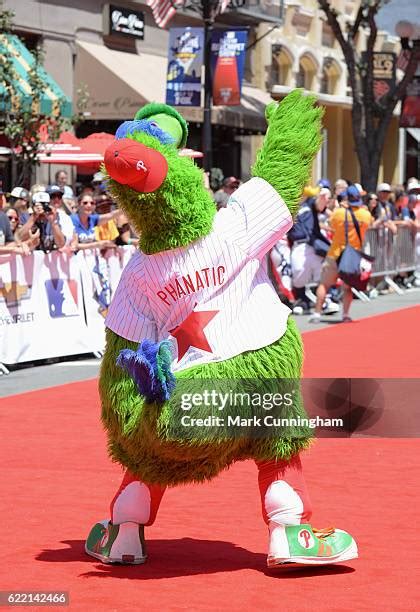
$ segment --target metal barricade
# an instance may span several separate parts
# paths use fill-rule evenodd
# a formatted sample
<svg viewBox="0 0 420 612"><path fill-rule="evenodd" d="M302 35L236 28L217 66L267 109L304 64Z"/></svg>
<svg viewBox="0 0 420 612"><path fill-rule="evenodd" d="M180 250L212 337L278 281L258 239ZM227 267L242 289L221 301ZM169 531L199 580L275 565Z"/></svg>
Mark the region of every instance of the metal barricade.
<svg viewBox="0 0 420 612"><path fill-rule="evenodd" d="M415 228L409 227L399 226L395 238L395 244L394 248L395 256L395 269L399 272L407 272L415 270L416 265L415 262L416 256L415 247L416 233Z"/></svg>
<svg viewBox="0 0 420 612"><path fill-rule="evenodd" d="M365 236L364 248L365 252L375 257L372 268L372 277L391 277L403 272L409 272L420 268L420 247L415 248L419 240L419 233L412 227L398 225L396 234L393 234L390 229L384 227L372 228L368 229Z"/></svg>

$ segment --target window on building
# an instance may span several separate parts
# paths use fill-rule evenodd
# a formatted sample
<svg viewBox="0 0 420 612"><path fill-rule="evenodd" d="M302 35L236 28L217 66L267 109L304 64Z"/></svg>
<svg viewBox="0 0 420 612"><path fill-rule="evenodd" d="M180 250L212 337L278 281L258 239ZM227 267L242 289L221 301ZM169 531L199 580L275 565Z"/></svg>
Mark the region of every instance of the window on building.
<svg viewBox="0 0 420 612"><path fill-rule="evenodd" d="M299 70L296 76L296 87L302 87L308 90L315 90L316 84L316 78L317 68L315 63L312 58L308 55L304 55L300 58L299 65Z"/></svg>
<svg viewBox="0 0 420 612"><path fill-rule="evenodd" d="M340 71L337 62L331 58L325 58L323 65L321 81L320 86L320 92L322 93L334 95L337 94L338 83L340 75Z"/></svg>
<svg viewBox="0 0 420 612"><path fill-rule="evenodd" d="M272 83L278 85L291 85L292 63L292 58L282 45L272 45Z"/></svg>

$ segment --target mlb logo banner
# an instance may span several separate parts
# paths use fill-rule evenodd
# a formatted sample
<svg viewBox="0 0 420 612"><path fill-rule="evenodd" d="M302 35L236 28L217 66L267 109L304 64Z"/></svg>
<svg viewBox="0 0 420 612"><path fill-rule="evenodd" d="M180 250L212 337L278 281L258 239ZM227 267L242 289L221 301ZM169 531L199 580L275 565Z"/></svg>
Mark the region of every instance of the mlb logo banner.
<svg viewBox="0 0 420 612"><path fill-rule="evenodd" d="M171 28L170 31L167 74L166 97L166 103L173 106L201 106L201 76L203 60L204 40L204 32L203 28L196 28L188 27L186 28Z"/></svg>
<svg viewBox="0 0 420 612"><path fill-rule="evenodd" d="M211 51L211 64L213 79L213 101L214 105L221 105L232 106L240 104L242 82L244 72L247 37L247 30L234 30L230 31L222 30L215 30L212 32Z"/></svg>
<svg viewBox="0 0 420 612"><path fill-rule="evenodd" d="M54 357L91 352L91 341L86 324L79 262L76 257L56 252L47 254L37 250L30 256L0 256L0 363L12 364Z"/></svg>
<svg viewBox="0 0 420 612"><path fill-rule="evenodd" d="M64 279L49 279L45 281L49 310L50 318L59 318L64 317L79 316L78 284L76 280Z"/></svg>

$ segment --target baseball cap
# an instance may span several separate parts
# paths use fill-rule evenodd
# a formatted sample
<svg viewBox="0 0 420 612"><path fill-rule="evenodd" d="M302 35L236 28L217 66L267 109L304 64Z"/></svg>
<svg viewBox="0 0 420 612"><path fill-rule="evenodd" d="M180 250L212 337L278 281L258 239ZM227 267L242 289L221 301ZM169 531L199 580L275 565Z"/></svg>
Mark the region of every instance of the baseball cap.
<svg viewBox="0 0 420 612"><path fill-rule="evenodd" d="M408 180L407 185L407 191L410 192L420 192L420 183L416 178L412 178Z"/></svg>
<svg viewBox="0 0 420 612"><path fill-rule="evenodd" d="M50 197L56 194L61 194L62 197L64 195L64 191L57 185L51 185L47 187L46 193L49 194Z"/></svg>
<svg viewBox="0 0 420 612"><path fill-rule="evenodd" d="M320 186L316 186L306 185L303 191L303 196L307 198L316 197L320 192Z"/></svg>
<svg viewBox="0 0 420 612"><path fill-rule="evenodd" d="M380 183L377 188L377 192L382 192L380 191L387 192L391 192L391 188L389 184L384 182L382 183Z"/></svg>
<svg viewBox="0 0 420 612"><path fill-rule="evenodd" d="M42 203L50 203L50 195L46 192L37 192L32 196L32 200L33 204Z"/></svg>
<svg viewBox="0 0 420 612"><path fill-rule="evenodd" d="M360 196L360 192L359 191L355 185L351 185L343 192L344 198L345 196L348 202L351 206L361 206L363 203Z"/></svg>
<svg viewBox="0 0 420 612"><path fill-rule="evenodd" d="M10 196L15 198L18 199L23 199L29 201L29 192L25 188L19 187L15 187L10 194Z"/></svg>
<svg viewBox="0 0 420 612"><path fill-rule="evenodd" d="M318 182L317 185L321 187L322 188L326 188L331 189L331 184L329 180L325 178L321 178Z"/></svg>
<svg viewBox="0 0 420 612"><path fill-rule="evenodd" d="M354 183L354 185L362 196L365 195L366 195L367 192L365 191L360 183Z"/></svg>
<svg viewBox="0 0 420 612"><path fill-rule="evenodd" d="M115 141L106 148L104 159L104 163L107 171L111 178L121 184L126 185L139 192L145 193L149 193L158 189L166 178L168 167L167 161L163 155L154 149L146 146L131 139L124 138Z"/></svg>
<svg viewBox="0 0 420 612"><path fill-rule="evenodd" d="M330 189L326 187L322 187L320 190L319 195L322 196L326 196L330 198L331 197L331 193Z"/></svg>

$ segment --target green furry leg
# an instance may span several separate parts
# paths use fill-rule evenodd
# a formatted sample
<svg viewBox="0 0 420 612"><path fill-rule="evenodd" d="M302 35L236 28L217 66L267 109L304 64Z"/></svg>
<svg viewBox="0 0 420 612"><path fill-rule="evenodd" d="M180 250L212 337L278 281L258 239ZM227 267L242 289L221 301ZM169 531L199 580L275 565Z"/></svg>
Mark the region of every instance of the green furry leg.
<svg viewBox="0 0 420 612"><path fill-rule="evenodd" d="M168 485L210 479L237 460L252 458L259 460L270 459L289 459L310 444L310 433L301 429L295 435L265 438L227 437L195 436L193 429L190 437L174 438L171 433L171 423L179 421L183 413L176 392L170 400L162 405L144 402L131 378L114 364L119 353L124 348L137 349L136 345L107 330L107 347L102 366L100 381L100 390L102 402L102 419L108 434L109 453L113 459L128 468L146 482ZM299 333L293 320L289 319L286 332L277 342L256 351L247 352L225 361L197 366L176 374L178 386L182 390L189 388L188 380L194 388L197 380L225 381L229 384L240 379L276 379L281 378L300 379L302 360L302 345ZM306 416L299 396L295 403L291 416ZM193 416L206 416L196 411Z"/></svg>

